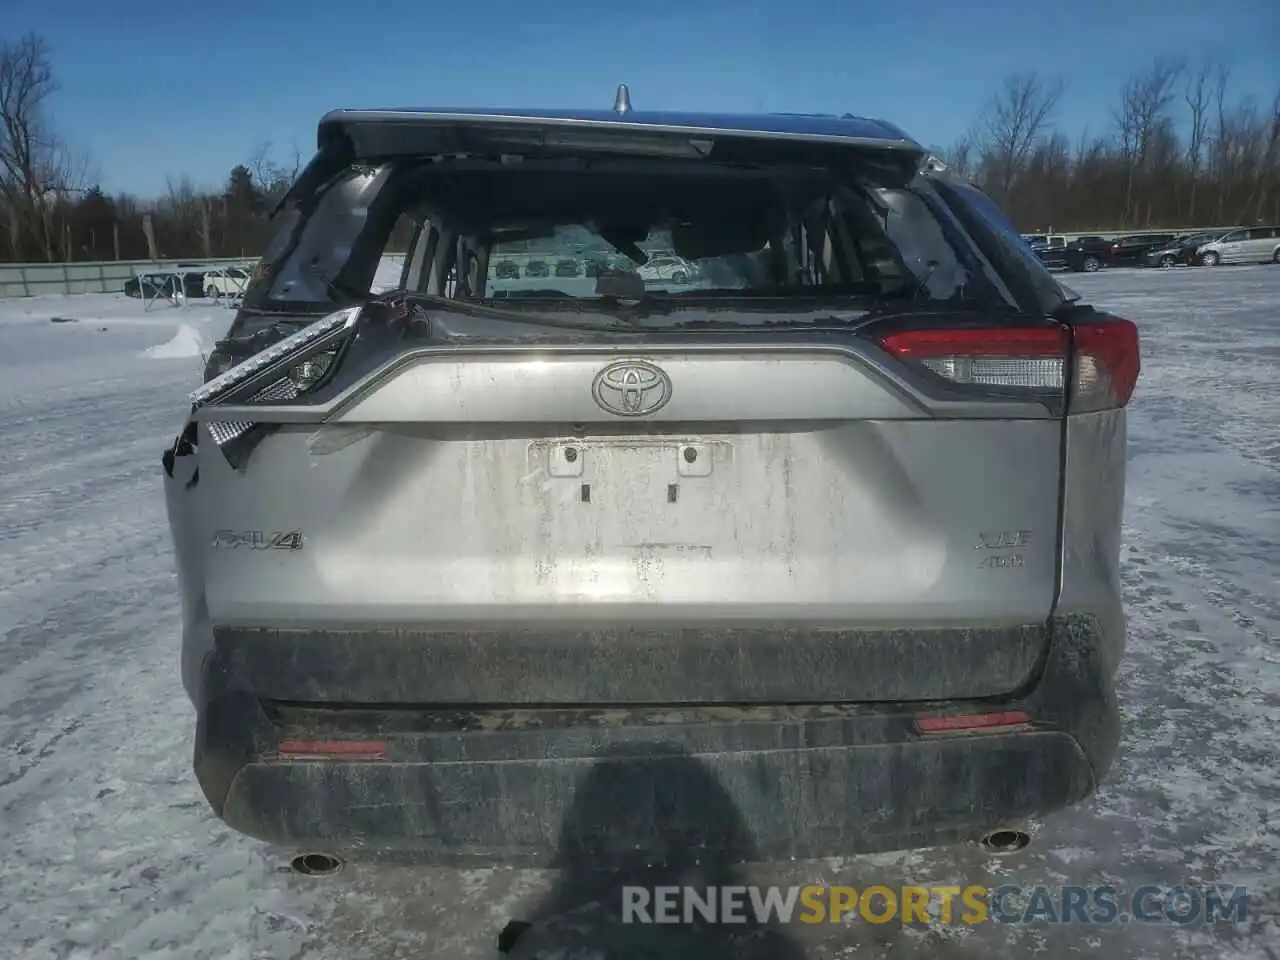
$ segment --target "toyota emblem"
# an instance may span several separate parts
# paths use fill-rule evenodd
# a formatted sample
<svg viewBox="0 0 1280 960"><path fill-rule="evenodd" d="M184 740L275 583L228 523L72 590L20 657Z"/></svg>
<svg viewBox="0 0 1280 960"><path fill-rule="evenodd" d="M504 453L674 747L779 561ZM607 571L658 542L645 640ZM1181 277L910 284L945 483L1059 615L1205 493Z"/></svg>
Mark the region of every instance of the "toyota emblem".
<svg viewBox="0 0 1280 960"><path fill-rule="evenodd" d="M605 366L595 377L592 387L592 394L597 404L606 411L619 416L636 417L653 414L666 405L672 394L671 380L661 368L647 361L635 360L620 360Z"/></svg>

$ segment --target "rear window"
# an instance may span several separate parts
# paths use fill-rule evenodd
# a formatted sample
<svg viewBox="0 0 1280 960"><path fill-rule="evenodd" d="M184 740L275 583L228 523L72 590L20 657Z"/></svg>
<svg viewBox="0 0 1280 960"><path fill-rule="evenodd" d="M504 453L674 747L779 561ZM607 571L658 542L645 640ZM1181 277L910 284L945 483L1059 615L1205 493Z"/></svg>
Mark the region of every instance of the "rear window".
<svg viewBox="0 0 1280 960"><path fill-rule="evenodd" d="M602 280L620 273L638 294L671 297L725 294L766 297L821 293L878 296L918 287L943 300L963 289L970 276L922 201L907 190L856 190L821 173L749 175L739 171L668 171L659 165L631 170L569 175L539 172L454 178L456 218L440 214L441 229L456 227L487 245L489 264L484 286L462 291L463 296L500 299L539 297L598 298Z"/></svg>
<svg viewBox="0 0 1280 960"><path fill-rule="evenodd" d="M645 294L676 295L721 292L737 295L775 295L790 292L842 292L877 294L900 288L914 276L908 262L920 263L920 277L925 275L924 259L935 254L912 249L907 237L896 246L888 237L898 231L899 214L888 210L878 229L842 230L834 221L847 214L841 201L823 196L811 211L808 223L800 210L788 218L783 210L745 208L740 220L719 221L718 212L710 204L704 212L684 205L679 211L655 210L633 224L608 224L605 206L591 216L547 206L545 222L536 227L495 218L486 224L493 233L486 286L472 294L496 299L544 296L595 298L600 277L615 272L643 285ZM946 270L947 283L933 285L944 298L962 284L953 255ZM767 219L776 213L779 222L771 237L768 233ZM502 239L513 233L539 235ZM680 248L682 253L652 253Z"/></svg>
<svg viewBox="0 0 1280 960"><path fill-rule="evenodd" d="M302 219L289 225L291 239L274 242L270 267L245 301L264 310L347 302L367 295L396 221L410 215L419 225L417 253L409 252L409 287L416 291L477 300L647 298L700 300L718 295L784 300L795 296L1010 301L993 270L969 244L926 185L875 188L862 177L825 170L639 159L578 166L562 162L502 164L402 161L374 170L364 168L333 184Z"/></svg>

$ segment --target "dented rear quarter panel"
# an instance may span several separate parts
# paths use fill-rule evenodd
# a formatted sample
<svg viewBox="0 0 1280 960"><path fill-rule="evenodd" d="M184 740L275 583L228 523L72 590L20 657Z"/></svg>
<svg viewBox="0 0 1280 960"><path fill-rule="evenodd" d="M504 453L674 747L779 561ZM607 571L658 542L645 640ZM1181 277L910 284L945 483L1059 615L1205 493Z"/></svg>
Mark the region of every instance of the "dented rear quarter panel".
<svg viewBox="0 0 1280 960"><path fill-rule="evenodd" d="M1062 528L1062 573L1057 609L1064 614L1083 614L1098 618L1106 656L1110 671L1117 669L1125 644L1126 625L1119 572L1127 469L1127 415L1124 409L1072 415L1065 420Z"/></svg>

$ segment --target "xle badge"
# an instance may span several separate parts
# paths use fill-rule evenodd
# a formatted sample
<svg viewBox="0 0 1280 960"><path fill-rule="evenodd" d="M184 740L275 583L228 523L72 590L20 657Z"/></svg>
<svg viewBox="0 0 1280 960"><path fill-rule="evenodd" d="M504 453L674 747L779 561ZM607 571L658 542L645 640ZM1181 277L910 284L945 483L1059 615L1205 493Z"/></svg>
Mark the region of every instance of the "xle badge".
<svg viewBox="0 0 1280 960"><path fill-rule="evenodd" d="M979 543L974 546L974 550L991 550L1016 548L1028 546L1031 539L1031 530L1009 530L1007 531L984 531L979 533Z"/></svg>
<svg viewBox="0 0 1280 960"><path fill-rule="evenodd" d="M1031 530L1007 530L1005 531L983 531L979 533L979 542L974 545L974 551L980 551L979 567L987 570L1010 569L1025 568L1025 557L1020 553L993 553L989 551L1011 551L1027 547L1032 539Z"/></svg>
<svg viewBox="0 0 1280 960"><path fill-rule="evenodd" d="M216 549L286 550L295 551L303 548L304 535L300 531L278 532L267 532L256 530L240 531L220 530L215 532L212 545Z"/></svg>

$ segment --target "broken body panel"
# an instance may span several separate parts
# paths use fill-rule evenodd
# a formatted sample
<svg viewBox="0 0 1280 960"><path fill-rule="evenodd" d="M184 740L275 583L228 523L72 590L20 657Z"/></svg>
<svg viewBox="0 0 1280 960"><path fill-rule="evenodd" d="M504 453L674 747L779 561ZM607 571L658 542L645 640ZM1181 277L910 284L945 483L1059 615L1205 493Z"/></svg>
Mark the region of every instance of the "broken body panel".
<svg viewBox="0 0 1280 960"><path fill-rule="evenodd" d="M841 221L804 219L798 256L810 289L663 290L630 306L609 295L500 298L485 271L499 202L511 222L537 214L536 202L428 192L399 290L310 328L208 384L182 438L166 456L166 493L184 603L183 681L200 714L195 768L213 808L243 832L282 842L422 848L442 857L552 859L566 832L585 833L600 857L656 854L655 807L620 821L610 802L574 806L574 793L599 780L636 798L674 762L694 762L747 819L760 856L829 854L952 841L1082 799L1108 769L1118 733L1112 678L1124 640L1117 570L1124 483L1124 406L1138 369L1131 325L1071 302L982 196L942 174L915 175L924 152L899 130L873 120L378 111L333 113L321 124L321 151L288 201L300 212L247 298L240 330L265 330L260 318L334 312L378 259L366 233L397 184L437 176L533 177L548 198L565 176L605 214L640 215L611 205L619 158L657 181L686 220L715 205L713 180L682 193L691 163L756 184L809 204L813 181L792 168L835 170L864 192L893 243L892 255L865 253L854 296L828 279ZM1016 728L923 735L912 717L1018 708L1032 719ZM281 740L380 742L377 759L281 757ZM671 828L703 846L707 796L684 797ZM786 247L786 231L770 233L766 253ZM589 170L555 167L586 156Z"/></svg>

